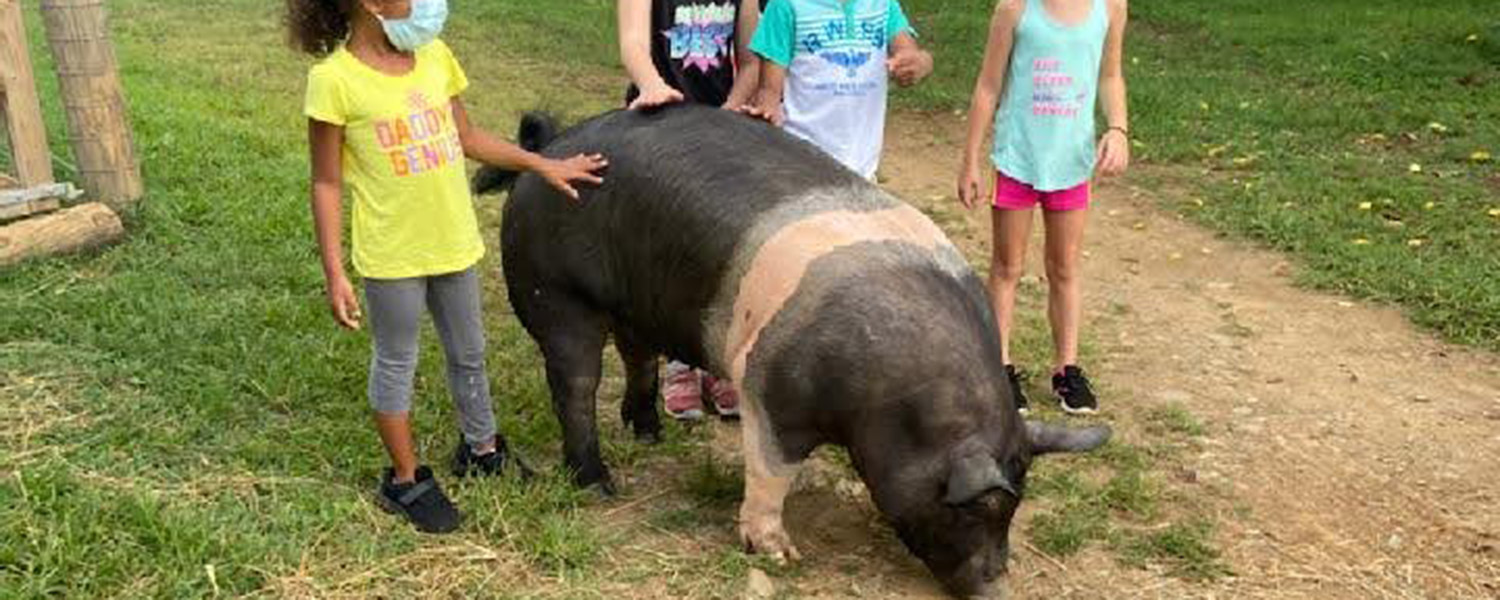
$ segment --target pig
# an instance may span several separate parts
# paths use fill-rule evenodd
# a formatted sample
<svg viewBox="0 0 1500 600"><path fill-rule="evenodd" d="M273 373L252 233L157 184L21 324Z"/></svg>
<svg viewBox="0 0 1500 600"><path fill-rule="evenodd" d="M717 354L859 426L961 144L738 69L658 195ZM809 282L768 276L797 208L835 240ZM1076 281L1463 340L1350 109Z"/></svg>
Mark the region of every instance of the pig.
<svg viewBox="0 0 1500 600"><path fill-rule="evenodd" d="M800 556L782 522L783 505L800 463L823 443L844 446L877 507L905 545L951 593L964 598L1003 596L1009 531L1033 457L1048 453L1088 451L1107 442L1108 427L1072 428L1023 421L1006 384L993 315L982 283L947 237L925 215L845 168L815 147L761 121L713 108L684 105L648 112L616 110L564 130L533 114L522 120L522 146L555 157L600 152L612 162L603 182L572 202L536 176L484 169L473 182L478 190L512 187L504 211L501 241L504 275L514 312L541 350L554 409L563 429L564 461L576 484L612 493L611 476L600 454L595 412L603 349L611 334L627 375L620 416L640 439L656 439L662 429L656 406L658 356L666 354L729 378L741 397L745 489L738 531L748 550L793 560Z"/></svg>

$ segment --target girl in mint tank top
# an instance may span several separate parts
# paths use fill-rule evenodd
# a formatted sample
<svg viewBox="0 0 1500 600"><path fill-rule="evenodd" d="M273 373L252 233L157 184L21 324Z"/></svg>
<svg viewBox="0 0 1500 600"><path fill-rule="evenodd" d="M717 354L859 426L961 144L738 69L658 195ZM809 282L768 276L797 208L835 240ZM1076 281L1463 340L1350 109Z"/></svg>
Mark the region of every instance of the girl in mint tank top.
<svg viewBox="0 0 1500 600"><path fill-rule="evenodd" d="M1035 206L1042 206L1049 297L1048 314L1053 336L1052 390L1065 412L1090 414L1099 404L1078 362L1078 336L1081 318L1080 259L1093 177L1121 174L1129 163L1128 115L1121 57L1127 12L1126 0L998 0L991 22L984 62L977 79L969 116L969 131L958 182L958 197L970 209L980 199L986 158L994 167L995 190L991 198L994 248L988 281L1001 343L1001 358L1009 375L1012 394L1020 411L1028 405L1009 348L1017 286L1022 275ZM985 136L992 131L994 143L985 149ZM1099 133L1097 112L1103 114L1103 133Z"/></svg>

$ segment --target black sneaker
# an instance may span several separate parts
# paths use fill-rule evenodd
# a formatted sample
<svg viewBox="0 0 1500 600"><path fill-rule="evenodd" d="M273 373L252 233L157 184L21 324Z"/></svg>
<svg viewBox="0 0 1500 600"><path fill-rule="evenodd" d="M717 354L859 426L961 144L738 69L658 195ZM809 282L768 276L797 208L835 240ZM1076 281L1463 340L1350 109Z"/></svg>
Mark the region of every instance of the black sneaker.
<svg viewBox="0 0 1500 600"><path fill-rule="evenodd" d="M451 464L452 473L458 477L466 477L470 475L487 476L497 476L509 469L514 469L516 473L524 479L529 479L533 474L530 468L508 448L508 444L503 436L495 435L495 451L484 454L475 454L470 444L461 439L454 452Z"/></svg>
<svg viewBox="0 0 1500 600"><path fill-rule="evenodd" d="M414 481L409 483L393 483L393 469L386 469L376 497L377 503L386 511L403 516L420 531L428 533L447 533L457 529L462 519L460 513L440 488L429 467L423 465L417 469Z"/></svg>
<svg viewBox="0 0 1500 600"><path fill-rule="evenodd" d="M1090 385L1081 368L1072 365L1064 366L1063 372L1054 374L1052 380L1053 391L1060 403L1062 410L1071 414L1088 414L1096 412L1098 408L1097 400L1091 389Z"/></svg>
<svg viewBox="0 0 1500 600"><path fill-rule="evenodd" d="M1014 365L1006 364L1005 368L1011 393L1017 410L1022 414L1027 414L1029 411L1029 403L1024 393L1021 374L1017 370Z"/></svg>

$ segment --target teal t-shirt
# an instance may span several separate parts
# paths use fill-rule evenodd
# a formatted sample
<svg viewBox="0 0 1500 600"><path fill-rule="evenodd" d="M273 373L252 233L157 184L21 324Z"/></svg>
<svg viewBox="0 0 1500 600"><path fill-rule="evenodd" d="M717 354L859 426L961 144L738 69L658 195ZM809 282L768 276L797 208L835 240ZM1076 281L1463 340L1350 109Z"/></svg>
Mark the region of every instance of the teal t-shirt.
<svg viewBox="0 0 1500 600"><path fill-rule="evenodd" d="M852 19L871 45L883 50L891 39L900 33L913 31L899 0L771 0L764 12L751 46L753 51L783 67L789 67L800 49L813 55L827 45L858 38L842 35L844 31L855 29L843 27ZM870 9L879 5L885 5L884 19L859 19L858 15L877 16L878 12ZM867 33L882 28L885 36L877 39ZM812 26L799 31L799 22Z"/></svg>
<svg viewBox="0 0 1500 600"><path fill-rule="evenodd" d="M890 41L902 33L912 33L911 26L898 0L770 0L749 49L770 61L788 69L784 103L787 131L808 140L863 177L872 177L877 169L882 147L888 90L886 62Z"/></svg>
<svg viewBox="0 0 1500 600"><path fill-rule="evenodd" d="M1073 188L1091 179L1095 164L1095 107L1104 44L1109 25L1108 8L1104 0L1094 0L1089 17L1079 24L1063 25L1050 16L1041 0L1028 0L1020 22L1016 25L1003 102L996 114L992 160L999 172L1041 191L1055 191Z"/></svg>

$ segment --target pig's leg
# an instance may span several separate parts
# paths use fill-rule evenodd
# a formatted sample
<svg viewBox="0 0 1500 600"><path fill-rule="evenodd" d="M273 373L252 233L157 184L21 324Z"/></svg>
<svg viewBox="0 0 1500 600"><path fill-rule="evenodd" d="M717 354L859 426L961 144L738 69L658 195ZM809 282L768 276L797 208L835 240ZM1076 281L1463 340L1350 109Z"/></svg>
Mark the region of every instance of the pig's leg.
<svg viewBox="0 0 1500 600"><path fill-rule="evenodd" d="M581 487L598 486L600 492L610 496L614 491L608 470L602 460L596 421L596 393L600 378L603 348L606 336L606 319L598 312L563 294L536 292L537 302L530 303L526 325L539 344L545 359L547 380L552 393L553 407L563 429L565 465L571 471L574 483Z"/></svg>
<svg viewBox="0 0 1500 600"><path fill-rule="evenodd" d="M644 443L653 444L661 442L662 425L656 405L659 389L659 357L629 332L615 329L615 344L623 363L626 375L626 386L620 409L622 421L631 427L637 440Z"/></svg>
<svg viewBox="0 0 1500 600"><path fill-rule="evenodd" d="M758 397L746 393L742 385L736 381L742 404L741 432L745 467L745 490L739 516L739 533L748 551L772 557L779 561L788 559L797 560L801 557L783 526L783 511L784 501L794 482L800 463L788 463L777 445L762 403Z"/></svg>

